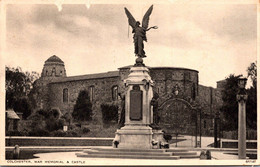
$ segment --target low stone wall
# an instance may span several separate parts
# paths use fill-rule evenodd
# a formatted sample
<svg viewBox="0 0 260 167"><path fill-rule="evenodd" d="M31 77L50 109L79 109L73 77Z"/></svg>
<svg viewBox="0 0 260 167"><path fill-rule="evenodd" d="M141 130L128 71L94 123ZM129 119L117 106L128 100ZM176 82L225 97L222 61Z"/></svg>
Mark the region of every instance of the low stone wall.
<svg viewBox="0 0 260 167"><path fill-rule="evenodd" d="M111 146L112 144L113 138L93 138L87 137L89 138L83 137L76 138L74 137L6 137L5 140L5 145L8 146L12 146L16 145L23 146Z"/></svg>
<svg viewBox="0 0 260 167"><path fill-rule="evenodd" d="M238 148L238 141L222 141L222 148ZM251 140L252 141L247 141L246 146L247 149L256 149L257 147L257 141Z"/></svg>
<svg viewBox="0 0 260 167"><path fill-rule="evenodd" d="M236 139L237 141L238 137L238 132L236 131L223 131L222 136L223 134L223 138L228 139ZM247 129L246 134L246 139L249 140L256 140L257 138L257 131L255 130Z"/></svg>

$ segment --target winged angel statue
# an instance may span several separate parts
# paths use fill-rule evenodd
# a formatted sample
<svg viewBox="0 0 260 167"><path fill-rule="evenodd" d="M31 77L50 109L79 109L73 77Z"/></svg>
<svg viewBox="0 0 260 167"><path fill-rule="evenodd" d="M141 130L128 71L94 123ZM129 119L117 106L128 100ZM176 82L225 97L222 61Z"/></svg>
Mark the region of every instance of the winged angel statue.
<svg viewBox="0 0 260 167"><path fill-rule="evenodd" d="M125 9L126 16L127 14L129 25L133 28L132 33L134 33L133 39L134 38L135 51L135 55L142 58L146 57L144 49L144 46L143 41L146 41L147 43L146 32L147 30L148 32L151 28L156 29L159 27L155 26L148 28L149 20L149 18L151 14L153 9L153 5L152 5L145 14L142 21L142 27L140 27L140 22L135 20L134 18L128 10L127 8L123 8Z"/></svg>

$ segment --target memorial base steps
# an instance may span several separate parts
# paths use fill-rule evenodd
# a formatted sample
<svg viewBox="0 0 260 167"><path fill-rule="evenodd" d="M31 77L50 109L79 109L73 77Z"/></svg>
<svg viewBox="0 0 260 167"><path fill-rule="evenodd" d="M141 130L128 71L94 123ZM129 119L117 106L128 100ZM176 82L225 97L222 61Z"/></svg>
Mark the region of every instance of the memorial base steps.
<svg viewBox="0 0 260 167"><path fill-rule="evenodd" d="M168 160L166 159L173 160L177 160L182 158L185 159L199 159L199 155L195 152L191 152L187 150L179 150L179 149L175 151L173 149L167 150L169 149L134 149L114 148L93 148L85 150L81 153L77 153L75 154L79 157L92 158L106 158L135 159L163 159Z"/></svg>

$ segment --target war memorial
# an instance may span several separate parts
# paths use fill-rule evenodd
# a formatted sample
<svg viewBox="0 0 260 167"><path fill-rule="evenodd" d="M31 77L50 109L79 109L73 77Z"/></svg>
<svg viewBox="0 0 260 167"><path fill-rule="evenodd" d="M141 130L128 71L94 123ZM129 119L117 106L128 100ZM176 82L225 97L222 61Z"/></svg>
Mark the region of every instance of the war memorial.
<svg viewBox="0 0 260 167"><path fill-rule="evenodd" d="M77 98L81 90L88 90L91 102L93 103L94 116L92 121L101 124L102 120L102 114L100 111L101 104L105 102L111 104L115 104L119 105L118 115L119 113L118 127L110 146L103 147L101 146L87 148L72 154L77 158L109 158L132 159L175 160L201 160L212 159L210 151L217 151L213 149L202 150L202 136L214 133L216 147L220 147L220 124L217 123L218 111L222 103L221 97L221 93L224 88L225 80L217 82L217 88L207 87L199 84L199 71L192 69L172 67L150 67L145 61L151 55L146 55L143 42L147 42L146 33L151 33L160 27L155 26L149 27L149 20L153 10L153 4L147 11L143 17L142 22L136 21L128 9L124 8L125 13L127 17L129 26L132 28L134 48L134 53L126 53L127 55L136 57L135 61L128 66L118 68L118 71L111 71L103 73L67 77L64 63L58 56L54 55L45 61L40 78L34 83L38 90L35 94L36 100L36 106L41 109L56 108L63 114L68 111L72 112ZM246 79L242 77L239 81L239 91L237 98L239 107L238 154L238 159L246 159L246 113L245 108L247 97L245 91ZM183 135L191 136L186 146L177 147L177 138ZM165 137L166 134L175 134L172 138L176 137L176 147L173 148ZM219 152L224 151L219 148Z"/></svg>

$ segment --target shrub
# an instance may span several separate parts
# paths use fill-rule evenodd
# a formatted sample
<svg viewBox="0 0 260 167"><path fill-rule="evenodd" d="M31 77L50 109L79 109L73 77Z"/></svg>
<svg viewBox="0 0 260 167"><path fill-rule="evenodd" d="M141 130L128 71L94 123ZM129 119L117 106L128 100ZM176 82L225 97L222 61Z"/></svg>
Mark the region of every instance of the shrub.
<svg viewBox="0 0 260 167"><path fill-rule="evenodd" d="M49 118L49 114L48 111L47 111L43 109L39 109L39 110L35 112L37 113L45 118Z"/></svg>
<svg viewBox="0 0 260 167"><path fill-rule="evenodd" d="M49 112L49 117L52 117L56 119L59 119L61 115L61 111L57 108L52 108Z"/></svg>
<svg viewBox="0 0 260 167"><path fill-rule="evenodd" d="M77 130L69 130L65 132L66 131L60 130L55 130L57 131L53 131L51 134L51 136L58 137L80 137L81 136L79 131Z"/></svg>
<svg viewBox="0 0 260 167"><path fill-rule="evenodd" d="M35 114L32 114L29 118L31 122L30 125L30 131L32 131L40 129L44 129L46 125L44 116L41 115L37 113L33 113Z"/></svg>
<svg viewBox="0 0 260 167"><path fill-rule="evenodd" d="M102 117L103 123L107 123L113 121L118 122L118 107L119 106L115 105L101 104Z"/></svg>
<svg viewBox="0 0 260 167"><path fill-rule="evenodd" d="M31 115L32 111L32 108L28 100L28 98L22 97L24 98L19 98L16 100L15 100L13 108L15 112L19 112L23 113L23 118L26 119L27 119L27 117Z"/></svg>
<svg viewBox="0 0 260 167"><path fill-rule="evenodd" d="M85 90L82 91L81 90L76 101L72 115L75 120L84 121L86 120L89 121L92 119L92 103L90 102L90 98L87 91Z"/></svg>
<svg viewBox="0 0 260 167"><path fill-rule="evenodd" d="M30 136L50 136L50 132L46 130L42 129L38 129L38 130L35 129L31 131L27 134Z"/></svg>
<svg viewBox="0 0 260 167"><path fill-rule="evenodd" d="M60 117L65 120L65 122L69 124L70 126L72 121L72 116L70 112L67 112Z"/></svg>
<svg viewBox="0 0 260 167"><path fill-rule="evenodd" d="M55 119L57 118L51 117L50 118L46 120L46 129L51 132L56 130L63 129L64 121L63 119L57 119L59 120Z"/></svg>
<svg viewBox="0 0 260 167"><path fill-rule="evenodd" d="M81 137L80 133L77 131L73 131L71 130L66 132L66 137Z"/></svg>
<svg viewBox="0 0 260 167"><path fill-rule="evenodd" d="M68 130L72 130L78 127L74 124L71 124L68 128Z"/></svg>
<svg viewBox="0 0 260 167"><path fill-rule="evenodd" d="M28 132L26 131L6 131L6 136L27 136L28 134Z"/></svg>
<svg viewBox="0 0 260 167"><path fill-rule="evenodd" d="M57 137L62 137L66 136L66 132L65 132L62 130L56 130L58 131L53 131L51 134L52 136Z"/></svg>
<svg viewBox="0 0 260 167"><path fill-rule="evenodd" d="M90 129L89 129L85 127L84 127L82 131L83 133L87 133L90 132Z"/></svg>

